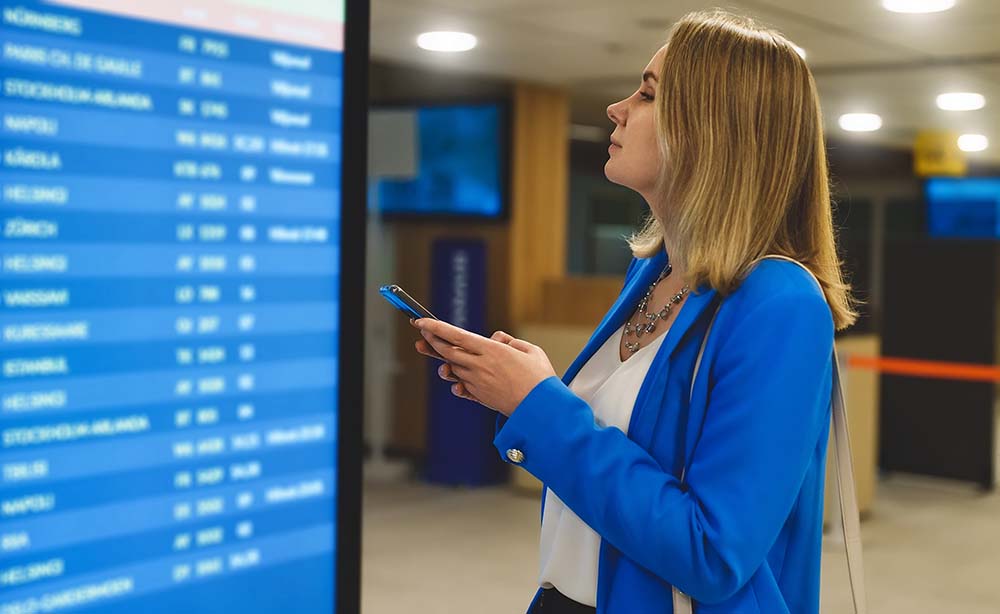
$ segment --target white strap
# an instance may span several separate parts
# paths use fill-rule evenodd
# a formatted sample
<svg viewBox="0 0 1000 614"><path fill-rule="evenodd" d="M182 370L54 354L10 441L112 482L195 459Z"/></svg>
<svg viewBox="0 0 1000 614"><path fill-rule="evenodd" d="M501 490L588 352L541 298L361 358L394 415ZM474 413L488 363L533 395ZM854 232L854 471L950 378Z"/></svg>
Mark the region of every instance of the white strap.
<svg viewBox="0 0 1000 614"><path fill-rule="evenodd" d="M854 609L856 614L863 614L867 612L865 594L860 525L846 408L837 353L834 347L833 356L833 383L831 395L833 430L841 516ZM693 614L693 606L691 598L674 587L673 592L673 608L675 614ZM718 311L716 310L708 327L696 360L692 378L690 395L693 396L694 383L697 376L708 339ZM821 288L819 282L809 269L794 259L777 255L769 255L764 258L781 259L795 263L807 271ZM686 468L682 471L681 482L685 480Z"/></svg>
<svg viewBox="0 0 1000 614"><path fill-rule="evenodd" d="M862 544L856 487L854 478L853 461L848 424L848 419L839 366L839 360L835 347L833 369L834 373L833 404L832 418L833 423L841 517L846 549L848 569L855 613L863 614L867 611L866 604L864 581Z"/></svg>
<svg viewBox="0 0 1000 614"><path fill-rule="evenodd" d="M708 338L714 325L715 320L718 313L718 309L716 309L708 326L698 353L694 367L689 394L689 405L693 396L694 386L707 343ZM674 586L673 589L673 610L674 614L693 614L693 604L691 598ZM686 464L682 469L680 481L683 483L686 476Z"/></svg>

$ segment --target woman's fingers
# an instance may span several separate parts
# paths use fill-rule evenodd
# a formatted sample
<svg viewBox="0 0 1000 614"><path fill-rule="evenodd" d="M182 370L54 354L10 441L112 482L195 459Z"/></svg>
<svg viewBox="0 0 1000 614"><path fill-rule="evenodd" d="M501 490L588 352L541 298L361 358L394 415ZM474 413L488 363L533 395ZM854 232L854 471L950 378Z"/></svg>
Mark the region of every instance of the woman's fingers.
<svg viewBox="0 0 1000 614"><path fill-rule="evenodd" d="M415 347L418 353L440 360L445 360L425 339L421 338L415 342ZM414 323L415 319L411 318L410 319L411 326Z"/></svg>
<svg viewBox="0 0 1000 614"><path fill-rule="evenodd" d="M414 326L420 329L422 333L426 333L438 338L444 343L451 346L455 346L470 354L476 355L484 353L488 347L490 341L479 335L442 321L431 318L421 318L412 322Z"/></svg>
<svg viewBox="0 0 1000 614"><path fill-rule="evenodd" d="M451 369L451 365L447 364L440 366L438 370L440 377L448 381L454 382L451 387L451 392L456 396L482 404L481 401L468 391L465 383L457 377Z"/></svg>
<svg viewBox="0 0 1000 614"><path fill-rule="evenodd" d="M455 382L460 382L459 378L455 375L452 369L450 364L446 363L439 366L437 371L439 376L440 377L445 380Z"/></svg>
<svg viewBox="0 0 1000 614"><path fill-rule="evenodd" d="M450 388L452 394L461 398L475 402L487 407L477 398L468 391L465 384L454 372L453 365L446 362L439 366L437 371L440 378L447 381L453 382Z"/></svg>
<svg viewBox="0 0 1000 614"><path fill-rule="evenodd" d="M450 372L451 375L455 377L460 381L472 381L477 374L475 370L458 364L448 363Z"/></svg>
<svg viewBox="0 0 1000 614"><path fill-rule="evenodd" d="M444 357L440 355L426 339L420 339L415 342L415 347L418 353L446 362L438 367L438 374L443 380L454 382L450 388L453 395L481 404L483 403L469 392L464 383L455 375L453 367ZM503 339L497 339L495 334L493 339L503 342L507 341ZM411 324L415 321L411 318Z"/></svg>
<svg viewBox="0 0 1000 614"><path fill-rule="evenodd" d="M451 390L454 395L483 405L482 402L470 393L468 391L465 387L463 383L459 382L452 385Z"/></svg>
<svg viewBox="0 0 1000 614"><path fill-rule="evenodd" d="M514 338L507 342L508 346L523 352L529 353L537 347L529 342L519 339Z"/></svg>
<svg viewBox="0 0 1000 614"><path fill-rule="evenodd" d="M535 347L531 343L514 337L503 331L495 331L491 337L492 340L498 341L523 352L529 352Z"/></svg>
<svg viewBox="0 0 1000 614"><path fill-rule="evenodd" d="M418 352L429 357L444 361L445 359L439 353L434 350L426 340L421 339L415 342L415 347Z"/></svg>
<svg viewBox="0 0 1000 614"><path fill-rule="evenodd" d="M515 339L510 335L503 331L497 330L499 331L494 332L490 339L506 344Z"/></svg>
<svg viewBox="0 0 1000 614"><path fill-rule="evenodd" d="M453 345L449 343L444 339L433 334L425 330L421 330L421 334L432 350L442 357L442 359L450 363L471 366L480 355L468 352L465 348ZM482 339L489 342L491 340Z"/></svg>

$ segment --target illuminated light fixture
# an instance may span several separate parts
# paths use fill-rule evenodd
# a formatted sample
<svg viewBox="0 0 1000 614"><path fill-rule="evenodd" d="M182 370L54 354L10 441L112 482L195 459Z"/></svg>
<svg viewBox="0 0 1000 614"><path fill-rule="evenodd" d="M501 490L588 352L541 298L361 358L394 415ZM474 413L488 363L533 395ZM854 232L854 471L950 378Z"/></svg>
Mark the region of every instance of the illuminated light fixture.
<svg viewBox="0 0 1000 614"><path fill-rule="evenodd" d="M793 47L800 57L804 60L806 59L806 51L801 47L793 43L791 43Z"/></svg>
<svg viewBox="0 0 1000 614"><path fill-rule="evenodd" d="M985 98L982 94L967 92L952 92L940 94L936 99L937 106L942 110L953 111L969 111L981 109L985 106Z"/></svg>
<svg viewBox="0 0 1000 614"><path fill-rule="evenodd" d="M869 132L878 130L882 125L882 120L880 116L876 114L866 113L848 113L840 116L839 121L839 125L843 130L853 132Z"/></svg>
<svg viewBox="0 0 1000 614"><path fill-rule="evenodd" d="M443 31L421 33L417 38L417 44L420 48L431 51L454 53L468 51L474 48L477 44L477 38L473 35L465 32Z"/></svg>
<svg viewBox="0 0 1000 614"><path fill-rule="evenodd" d="M885 9L893 12L902 13L932 13L939 12L951 9L956 4L955 0L883 0L882 4Z"/></svg>
<svg viewBox="0 0 1000 614"><path fill-rule="evenodd" d="M958 139L958 145L961 150L967 152L978 152L987 149L989 144L986 136L979 134L963 134Z"/></svg>

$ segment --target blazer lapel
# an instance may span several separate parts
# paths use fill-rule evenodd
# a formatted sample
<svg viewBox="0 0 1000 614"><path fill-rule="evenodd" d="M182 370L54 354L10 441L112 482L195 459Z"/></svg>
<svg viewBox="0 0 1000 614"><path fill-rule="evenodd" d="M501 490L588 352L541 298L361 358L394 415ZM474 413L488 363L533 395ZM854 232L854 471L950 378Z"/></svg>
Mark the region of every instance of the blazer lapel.
<svg viewBox="0 0 1000 614"><path fill-rule="evenodd" d="M656 423L665 407L667 387L672 355L709 305L714 303L715 291L706 287L697 293L692 292L683 305L675 320L670 326L660 347L640 388L630 419L627 432L630 438L648 449L652 440Z"/></svg>
<svg viewBox="0 0 1000 614"><path fill-rule="evenodd" d="M587 361L625 321L633 312L641 298L650 285L662 271L668 260L666 252L662 249L657 255L642 262L637 271L599 325L581 352L567 370L562 379L567 386ZM690 294L667 333L663 343L656 356L667 358L674 352L687 331L712 302L716 295L716 291L706 286ZM658 359L653 364L661 364Z"/></svg>
<svg viewBox="0 0 1000 614"><path fill-rule="evenodd" d="M596 329L594 333L581 352L567 370L562 379L567 386L587 361L625 321L634 310L640 299L653 281L662 271L668 260L665 252L662 248L656 256L641 261L638 269Z"/></svg>
<svg viewBox="0 0 1000 614"><path fill-rule="evenodd" d="M706 286L690 294L669 329L640 388L626 432L630 438L648 449L651 444L656 424L664 405L671 357L682 341L711 306L715 305L716 291ZM667 261L666 253L661 250L660 254L642 262L640 266L603 319L583 349L562 377L564 384L568 386L582 367L632 313L651 283L662 271ZM700 424L704 411L704 404L692 403L688 415L688 424ZM691 450L691 440L695 438L697 429L687 428L685 450Z"/></svg>
<svg viewBox="0 0 1000 614"><path fill-rule="evenodd" d="M708 306L712 304L717 292L709 287L704 286L696 292L691 292L674 321L667 332L663 343L658 353L666 357L671 356L692 325L696 322Z"/></svg>

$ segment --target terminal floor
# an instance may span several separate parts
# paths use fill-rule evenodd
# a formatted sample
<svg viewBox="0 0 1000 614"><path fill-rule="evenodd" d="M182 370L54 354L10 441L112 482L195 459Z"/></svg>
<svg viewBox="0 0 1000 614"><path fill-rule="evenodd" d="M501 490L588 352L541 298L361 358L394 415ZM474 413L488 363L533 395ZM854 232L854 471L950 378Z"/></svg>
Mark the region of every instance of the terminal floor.
<svg viewBox="0 0 1000 614"><path fill-rule="evenodd" d="M398 482L370 482L365 483L362 580L362 614L393 614L403 611L419 614L511 614L524 611L537 582L538 497L516 493L509 488L465 489L440 488L410 480ZM875 614L912 614L958 612L965 614L995 614L1000 611L1000 494L979 491L963 484L895 475L880 482L875 507L862 526L870 613ZM824 541L822 613L839 614L851 611L845 561L835 533Z"/></svg>

